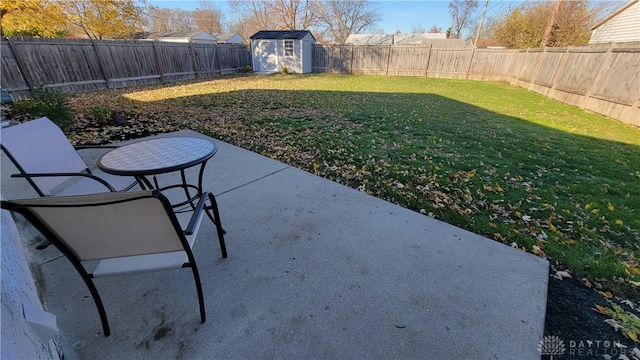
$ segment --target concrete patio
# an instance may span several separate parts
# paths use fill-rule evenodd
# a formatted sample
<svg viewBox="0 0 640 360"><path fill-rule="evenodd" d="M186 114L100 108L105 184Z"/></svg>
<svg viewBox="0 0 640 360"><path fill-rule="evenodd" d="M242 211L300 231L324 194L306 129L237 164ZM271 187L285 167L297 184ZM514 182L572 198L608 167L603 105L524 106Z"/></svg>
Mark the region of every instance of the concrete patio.
<svg viewBox="0 0 640 360"><path fill-rule="evenodd" d="M214 139L219 150L206 166L205 189L217 195L229 257L222 260L213 224L204 220L194 251L202 279L207 313L207 323L200 324L195 286L189 269L96 279L111 325L111 337L104 337L96 308L79 275L54 247L31 253L37 265L46 309L57 316L60 337L59 344L67 359L540 359L538 347L543 335L548 275L548 261L532 255L226 143ZM21 181L6 178L7 171L3 162L3 186L6 198L30 197L36 194ZM190 130L162 136L204 136ZM26 233L31 246L36 243L34 231ZM86 160L95 165L95 152Z"/></svg>

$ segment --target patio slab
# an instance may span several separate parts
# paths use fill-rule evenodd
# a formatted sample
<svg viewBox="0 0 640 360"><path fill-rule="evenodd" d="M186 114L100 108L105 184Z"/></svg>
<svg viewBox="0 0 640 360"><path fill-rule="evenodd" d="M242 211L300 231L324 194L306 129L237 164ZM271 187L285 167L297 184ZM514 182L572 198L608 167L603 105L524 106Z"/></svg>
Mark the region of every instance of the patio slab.
<svg viewBox="0 0 640 360"><path fill-rule="evenodd" d="M55 248L32 253L38 265L47 309L57 315L61 335L60 344L67 359L213 359L539 359L538 346L542 338L547 294L548 261L532 255L226 143L214 139L220 150L207 164L204 187L217 196L229 257L221 259L213 224L204 222L194 251L202 279L207 310L207 323L200 324L193 277L188 269L99 279L95 281L104 301L113 334L104 338L95 306L79 276ZM203 136L192 131L182 131L171 136Z"/></svg>

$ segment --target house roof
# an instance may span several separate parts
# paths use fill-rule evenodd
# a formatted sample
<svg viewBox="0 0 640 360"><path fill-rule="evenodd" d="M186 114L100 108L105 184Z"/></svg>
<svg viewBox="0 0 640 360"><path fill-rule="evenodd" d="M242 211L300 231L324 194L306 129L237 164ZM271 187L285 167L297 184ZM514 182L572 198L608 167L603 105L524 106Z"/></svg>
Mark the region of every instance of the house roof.
<svg viewBox="0 0 640 360"><path fill-rule="evenodd" d="M377 45L392 44L394 38L393 34L350 34L346 41L347 44L362 45Z"/></svg>
<svg viewBox="0 0 640 360"><path fill-rule="evenodd" d="M422 44L426 41L437 39L445 39L447 38L445 33L403 33L394 35L394 44Z"/></svg>
<svg viewBox="0 0 640 360"><path fill-rule="evenodd" d="M220 42L224 42L229 40L235 36L237 36L243 40L244 41L245 39L237 33L213 33L215 34L211 34Z"/></svg>
<svg viewBox="0 0 640 360"><path fill-rule="evenodd" d="M506 45L500 40L493 38L489 39L478 39L476 44L475 44L477 48L496 47L506 47Z"/></svg>
<svg viewBox="0 0 640 360"><path fill-rule="evenodd" d="M188 39L196 37L201 38L209 38L215 40L215 38L213 35L206 32L196 31L192 31L186 32L171 32L165 33L159 32L145 33L141 33L135 36L136 39L152 39L156 40L158 39L177 38L181 38Z"/></svg>
<svg viewBox="0 0 640 360"><path fill-rule="evenodd" d="M596 24L589 29L593 30L601 26L606 23L619 14L624 11L631 6L639 1L640 0L629 0L628 2L612 12Z"/></svg>
<svg viewBox="0 0 640 360"><path fill-rule="evenodd" d="M404 45L428 45L440 48L465 47L467 46L467 41L460 39L446 39L446 34L432 34L425 33L421 34L401 34L397 35L391 34L351 34L347 39L346 44L355 45L389 45L393 44Z"/></svg>
<svg viewBox="0 0 640 360"><path fill-rule="evenodd" d="M262 30L264 31L259 31L252 35L249 39L292 39L296 40L304 38L305 36L310 35L314 38L310 31L306 30Z"/></svg>

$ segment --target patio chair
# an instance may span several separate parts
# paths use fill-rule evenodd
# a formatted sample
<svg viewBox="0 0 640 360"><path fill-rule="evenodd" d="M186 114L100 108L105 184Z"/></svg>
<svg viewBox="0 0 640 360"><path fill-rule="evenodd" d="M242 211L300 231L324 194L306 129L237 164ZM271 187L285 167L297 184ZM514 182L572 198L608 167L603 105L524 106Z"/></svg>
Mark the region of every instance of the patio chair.
<svg viewBox="0 0 640 360"><path fill-rule="evenodd" d="M196 286L202 323L206 321L203 293L198 271L192 250L206 208L212 209L223 259L227 257L215 196L206 192L198 199L195 207L187 206L181 211L175 211L167 198L157 190L144 191L108 193L88 195L54 197L1 201L1 208L21 214L65 255L80 275L88 288L98 310L105 336L110 336L110 328L102 301L93 280L98 277L189 267L192 271Z"/></svg>
<svg viewBox="0 0 640 360"><path fill-rule="evenodd" d="M104 173L92 173L77 151L83 148L97 148L98 146L88 146L74 148L60 128L47 118L45 117L2 129L0 140L0 147L14 164L20 173L11 176L25 178L37 193L41 196L81 195L107 192L126 191L134 187L137 183L133 177L117 176ZM114 146L99 146L101 148L109 148Z"/></svg>

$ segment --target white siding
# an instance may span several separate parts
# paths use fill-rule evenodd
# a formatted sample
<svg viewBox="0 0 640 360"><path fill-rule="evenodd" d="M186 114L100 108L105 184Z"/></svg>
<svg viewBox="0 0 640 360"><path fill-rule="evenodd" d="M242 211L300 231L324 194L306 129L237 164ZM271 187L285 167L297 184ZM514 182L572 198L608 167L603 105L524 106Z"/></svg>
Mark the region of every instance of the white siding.
<svg viewBox="0 0 640 360"><path fill-rule="evenodd" d="M594 29L591 36L590 44L617 42L633 42L640 41L640 2L637 1L599 26Z"/></svg>
<svg viewBox="0 0 640 360"><path fill-rule="evenodd" d="M51 346L52 341L48 344L43 343L28 323L23 314L23 306L30 306L38 309L42 308L33 278L28 266L17 227L12 217L8 211L2 210L0 230L1 234L1 279L1 299L2 307L1 316L2 338L1 347L1 359L59 359L56 349Z"/></svg>

